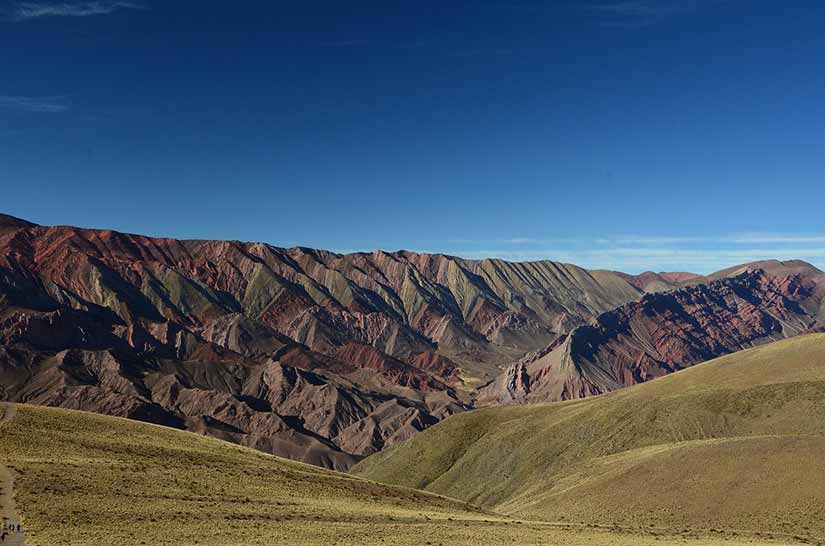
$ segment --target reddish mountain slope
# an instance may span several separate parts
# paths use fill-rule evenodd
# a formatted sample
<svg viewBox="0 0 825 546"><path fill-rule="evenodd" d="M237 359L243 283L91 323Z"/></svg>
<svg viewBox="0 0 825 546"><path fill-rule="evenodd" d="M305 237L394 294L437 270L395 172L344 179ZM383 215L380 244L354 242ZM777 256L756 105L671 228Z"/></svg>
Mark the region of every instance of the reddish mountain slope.
<svg viewBox="0 0 825 546"><path fill-rule="evenodd" d="M787 276L792 274L813 275L820 273L818 269L806 262L799 260L782 261L776 260L766 260L747 263L724 269L706 276L688 272L655 272L647 271L637 275L632 275L616 272L630 284L645 293L654 293L677 289L687 286L705 283L719 279L733 277L750 270L761 269L771 276Z"/></svg>
<svg viewBox="0 0 825 546"><path fill-rule="evenodd" d="M717 274L715 282L682 274L656 274L633 277L551 262L513 263L407 252L340 254L303 248L283 249L264 244L232 241L184 241L70 227L42 227L6 215L0 218L0 398L87 410L145 420L197 431L312 463L343 469L365 455L403 440L446 417L475 405L476 386L494 381L480 392L480 402L550 400L596 394L652 378L719 354L817 327L823 317L821 272L802 262L763 262L764 273L741 273L742 267ZM695 285L638 299L650 282Z"/></svg>
<svg viewBox="0 0 825 546"><path fill-rule="evenodd" d="M807 267L777 268L770 273L762 269L737 268L738 276L718 280L663 293L651 294L601 315L591 323L577 328L563 339L511 365L503 375L483 390L480 400L486 402L557 401L604 393L652 379L716 357L756 345L821 329L825 315L825 274L809 265Z"/></svg>
<svg viewBox="0 0 825 546"><path fill-rule="evenodd" d="M645 293L653 293L666 291L678 288L692 282L701 282L706 278L697 274L686 272L664 272L656 273L651 271L647 271L637 275L632 275L620 274L628 283Z"/></svg>
<svg viewBox="0 0 825 546"><path fill-rule="evenodd" d="M399 441L465 407L474 383L493 378L502 364L543 346L602 312L638 297L640 292L617 275L549 262L515 264L494 260L474 261L445 256L403 252L342 255L304 248L285 249L263 244L231 241L183 241L64 226L47 228L3 215L0 228L0 398L102 412L186 428L318 464L344 469L358 458Z"/></svg>

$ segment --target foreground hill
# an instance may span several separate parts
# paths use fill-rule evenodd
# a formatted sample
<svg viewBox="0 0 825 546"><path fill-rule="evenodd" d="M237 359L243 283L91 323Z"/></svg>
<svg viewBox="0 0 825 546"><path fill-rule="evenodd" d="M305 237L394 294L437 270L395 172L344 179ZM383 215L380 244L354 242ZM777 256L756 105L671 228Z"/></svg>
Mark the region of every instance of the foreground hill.
<svg viewBox="0 0 825 546"><path fill-rule="evenodd" d="M43 404L133 418L199 432L307 462L343 470L362 457L400 441L454 413L467 409L471 391L500 372L500 366L539 348L604 311L640 296L640 292L616 274L550 262L516 264L495 260L474 261L440 255L377 252L344 255L303 248L283 249L264 244L229 241L184 241L70 227L46 227L0 215L0 400Z"/></svg>
<svg viewBox="0 0 825 546"><path fill-rule="evenodd" d="M354 468L357 474L385 482L425 489L458 498L511 515L557 521L582 521L593 524L621 523L642 527L743 530L825 537L825 339L825 334L814 334L743 351L647 383L602 396L561 403L486 408L452 417L407 442L367 459Z"/></svg>
<svg viewBox="0 0 825 546"><path fill-rule="evenodd" d="M721 543L716 534L681 533L676 537L662 529L626 530L618 528L589 528L573 524L546 524L517 521L484 512L458 501L409 489L384 485L278 458L261 452L190 433L122 419L75 411L19 405L12 420L0 423L0 470L6 464L15 472L14 486L17 510L23 521L26 544L45 546L71 544L75 546L199 545L226 546L288 544L299 546L357 545L434 545L469 546L510 544L635 546L687 542L700 546ZM759 538L740 534L737 539L728 534L725 544L751 544ZM0 414L9 411L0 404Z"/></svg>

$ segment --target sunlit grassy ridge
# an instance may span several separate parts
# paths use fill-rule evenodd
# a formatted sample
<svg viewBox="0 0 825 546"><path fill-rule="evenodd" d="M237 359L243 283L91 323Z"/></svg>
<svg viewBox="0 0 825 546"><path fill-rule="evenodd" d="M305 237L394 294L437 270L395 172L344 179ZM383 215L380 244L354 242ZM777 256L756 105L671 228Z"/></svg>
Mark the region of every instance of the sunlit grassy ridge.
<svg viewBox="0 0 825 546"><path fill-rule="evenodd" d="M0 452L18 472L18 502L33 544L58 544L71 539L71 543L108 544L139 543L144 536L149 536L148 544L208 543L227 544L243 535L243 543L256 543L256 529L268 528L268 536L259 537L262 544L306 526L308 522L361 522L365 524L427 518L444 520L448 517L479 519L487 517L461 503L401 488L392 488L274 457L226 443L155 426L91 414L19 405L16 417L2 429Z"/></svg>
<svg viewBox="0 0 825 546"><path fill-rule="evenodd" d="M641 545L689 541L696 544L806 540L818 543L825 519L825 335L790 340L740 353L613 395L568 403L486 409L454 417L398 448L369 459L361 469L366 475L413 487L425 487L506 513L556 524L519 522L481 511L458 501L402 487L388 486L286 460L206 437L137 422L85 413L20 405L13 420L0 426L0 458L16 471L17 505L28 531L27 545L79 545L404 544L483 545L490 544Z"/></svg>
<svg viewBox="0 0 825 546"><path fill-rule="evenodd" d="M731 355L652 382L604 396L567 403L489 408L453 417L401 445L371 457L356 467L355 472L375 480L429 490L469 501L506 514L546 520L678 529L737 530L815 537L825 537L825 335L813 335L780 342Z"/></svg>
<svg viewBox="0 0 825 546"><path fill-rule="evenodd" d="M144 545L418 545L469 546L509 544L526 545L570 545L641 546L687 540L700 546L730 541L748 543L750 538L682 533L676 539L671 531L652 529L641 531L521 522L482 512L457 501L404 488L387 486L282 459L198 435L132 421L85 413L20 405L15 419L0 426L0 458L16 471L17 505L27 530L27 545L119 546Z"/></svg>

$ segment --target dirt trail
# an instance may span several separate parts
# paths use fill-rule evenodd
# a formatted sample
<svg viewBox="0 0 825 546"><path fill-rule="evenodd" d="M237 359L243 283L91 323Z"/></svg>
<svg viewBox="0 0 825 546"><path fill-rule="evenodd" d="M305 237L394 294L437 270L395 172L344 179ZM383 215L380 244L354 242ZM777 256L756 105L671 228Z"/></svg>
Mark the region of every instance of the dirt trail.
<svg viewBox="0 0 825 546"><path fill-rule="evenodd" d="M23 546L25 539L20 520L16 513L16 508L14 500L13 475L0 459L0 546ZM16 411L15 406L0 402L0 434L2 434L2 426L13 418Z"/></svg>

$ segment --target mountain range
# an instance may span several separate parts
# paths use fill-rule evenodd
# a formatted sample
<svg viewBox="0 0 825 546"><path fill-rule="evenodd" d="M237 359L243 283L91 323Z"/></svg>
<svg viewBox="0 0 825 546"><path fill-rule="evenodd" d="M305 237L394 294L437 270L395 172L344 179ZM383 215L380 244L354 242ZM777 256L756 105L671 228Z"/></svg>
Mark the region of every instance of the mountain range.
<svg viewBox="0 0 825 546"><path fill-rule="evenodd" d="M342 254L305 248L281 248L262 243L169 239L66 226L43 227L8 215L0 217L0 399L84 410L141 420L201 433L317 465L343 470L371 454L404 441L449 416L482 405L562 400L598 394L639 383L742 348L823 329L825 274L805 262L764 262L748 264L707 276L684 273L623 274L548 261L518 263L403 251Z"/></svg>

